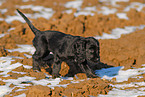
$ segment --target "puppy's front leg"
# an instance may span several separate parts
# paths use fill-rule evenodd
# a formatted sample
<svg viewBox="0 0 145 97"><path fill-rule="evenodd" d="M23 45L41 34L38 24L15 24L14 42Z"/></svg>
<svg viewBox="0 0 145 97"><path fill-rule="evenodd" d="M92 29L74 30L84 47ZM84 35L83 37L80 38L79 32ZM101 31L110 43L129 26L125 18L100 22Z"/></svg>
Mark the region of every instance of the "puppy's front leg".
<svg viewBox="0 0 145 97"><path fill-rule="evenodd" d="M60 73L61 65L62 62L57 55L54 55L54 61L53 66L52 77L55 78L60 76L59 71Z"/></svg>
<svg viewBox="0 0 145 97"><path fill-rule="evenodd" d="M77 63L70 61L66 63L69 65L69 71L67 75L65 76L71 76L71 77L78 73L82 72L81 71L78 65L77 64Z"/></svg>
<svg viewBox="0 0 145 97"><path fill-rule="evenodd" d="M79 64L79 66L84 73L86 73L87 77L90 77L95 78L99 76L95 75L88 65L89 64Z"/></svg>

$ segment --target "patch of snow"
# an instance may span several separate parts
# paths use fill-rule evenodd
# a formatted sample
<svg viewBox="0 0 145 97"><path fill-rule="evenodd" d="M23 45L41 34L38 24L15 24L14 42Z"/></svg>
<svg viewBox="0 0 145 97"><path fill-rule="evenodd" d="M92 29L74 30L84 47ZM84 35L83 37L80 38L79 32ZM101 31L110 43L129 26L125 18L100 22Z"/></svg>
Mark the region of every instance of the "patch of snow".
<svg viewBox="0 0 145 97"><path fill-rule="evenodd" d="M23 67L27 69L31 69L33 67L28 65L23 65Z"/></svg>
<svg viewBox="0 0 145 97"><path fill-rule="evenodd" d="M2 75L6 74L16 68L20 66L22 66L22 64L21 63L17 63L11 64L11 61L6 61L6 62L1 64L0 62L0 71L4 71L1 73L0 74L1 75Z"/></svg>
<svg viewBox="0 0 145 97"><path fill-rule="evenodd" d="M98 11L98 13L102 13L103 15L107 15L116 13L117 11L117 9L115 8L109 9L108 7L104 6L102 8L101 6L101 11Z"/></svg>
<svg viewBox="0 0 145 97"><path fill-rule="evenodd" d="M24 23L25 21L21 18L23 17L21 17L17 15L18 16L6 16L8 17L4 20L8 23L10 23L15 20L16 20L20 21Z"/></svg>
<svg viewBox="0 0 145 97"><path fill-rule="evenodd" d="M123 89L129 87L135 87L135 84L131 83L127 84L120 84L110 85L112 86L119 89Z"/></svg>
<svg viewBox="0 0 145 97"><path fill-rule="evenodd" d="M47 86L51 88L54 88L56 86L60 86L62 85L58 85L61 80L61 78L56 78L54 79L45 79L37 80L33 80L32 83L34 83L36 85L40 85ZM65 86L64 84L63 86ZM48 85L49 84L51 85Z"/></svg>
<svg viewBox="0 0 145 97"><path fill-rule="evenodd" d="M61 79L66 80L73 80L73 77L61 77Z"/></svg>
<svg viewBox="0 0 145 97"><path fill-rule="evenodd" d="M75 15L73 16L78 17L79 15L83 15L88 16L86 15L94 16L94 13L87 11L81 11L73 14Z"/></svg>
<svg viewBox="0 0 145 97"><path fill-rule="evenodd" d="M122 34L128 34L133 32L137 30L135 29L143 29L145 26L145 25L140 25L142 26L136 26L138 27L132 26L127 26L124 28L116 28L112 30L111 34L103 33L103 35L101 36L97 36L94 38L99 39L116 39L120 38Z"/></svg>
<svg viewBox="0 0 145 97"><path fill-rule="evenodd" d="M86 7L82 10L89 11L95 11L93 12L97 11L95 6L91 6L93 7Z"/></svg>
<svg viewBox="0 0 145 97"><path fill-rule="evenodd" d="M120 2L129 2L129 0L99 0L99 2L105 2L114 6L119 6L115 3Z"/></svg>
<svg viewBox="0 0 145 97"><path fill-rule="evenodd" d="M9 79L5 80L5 78L3 81L8 83L11 84L22 86L26 86L30 84L21 84L22 82L26 82L31 81L37 78L34 77L24 76L25 77L20 77L17 79Z"/></svg>
<svg viewBox="0 0 145 97"><path fill-rule="evenodd" d="M9 32L13 30L15 30L15 28L11 28L7 30L9 31L7 32Z"/></svg>
<svg viewBox="0 0 145 97"><path fill-rule="evenodd" d="M26 14L24 13L27 17L36 19L40 17L42 17L46 19L48 19L53 16L54 12L52 9L53 8L48 8L41 6L28 5L18 6L18 5L15 7L22 9L28 9L29 8L33 10L34 11L38 11L38 13L30 14ZM4 20L8 23L11 23L12 21L17 20L22 22L25 23L25 22L22 18L17 12L18 11L15 11L16 15L14 16L6 16L8 17Z"/></svg>
<svg viewBox="0 0 145 97"><path fill-rule="evenodd" d="M85 7L84 9L77 11L79 12L74 13L75 18L76 17L80 15L83 15L88 16L86 15L94 16L95 15L94 11L95 13L97 11L95 6L91 7Z"/></svg>
<svg viewBox="0 0 145 97"><path fill-rule="evenodd" d="M140 95L141 97L141 95L145 95L145 91L138 91L137 89L129 90L130 89L126 90L121 90L113 88L113 90L109 91L107 95L103 95L99 94L98 97L136 97Z"/></svg>
<svg viewBox="0 0 145 97"><path fill-rule="evenodd" d="M6 34L7 33L3 34L0 34L0 38L5 36Z"/></svg>
<svg viewBox="0 0 145 97"><path fill-rule="evenodd" d="M5 19L1 18L0 17L0 21L3 21Z"/></svg>
<svg viewBox="0 0 145 97"><path fill-rule="evenodd" d="M32 55L24 54L24 56L26 56L28 58L32 58Z"/></svg>
<svg viewBox="0 0 145 97"><path fill-rule="evenodd" d="M12 88L9 87L5 85L6 86L0 86L0 97L5 97L3 96L12 91Z"/></svg>
<svg viewBox="0 0 145 97"><path fill-rule="evenodd" d="M124 19L129 20L129 18L128 18L126 13L118 13L116 14L119 19Z"/></svg>
<svg viewBox="0 0 145 97"><path fill-rule="evenodd" d="M30 0L21 0L24 2L28 2Z"/></svg>
<svg viewBox="0 0 145 97"><path fill-rule="evenodd" d="M10 52L18 51L21 52L27 52L31 54L34 54L35 50L35 48L31 45L16 45L20 48L9 50L11 49L6 49Z"/></svg>
<svg viewBox="0 0 145 97"><path fill-rule="evenodd" d="M73 11L74 10L71 9L63 11L63 13L71 14Z"/></svg>
<svg viewBox="0 0 145 97"><path fill-rule="evenodd" d="M75 18L76 17L80 15L85 15L85 16L89 15L94 16L95 14L96 11L99 15L100 14L107 15L116 13L118 11L116 10L118 9L114 8L111 9L105 6L102 6L100 11L97 10L95 6L91 7L86 7L83 9L79 10L75 13L74 14Z"/></svg>
<svg viewBox="0 0 145 97"><path fill-rule="evenodd" d="M7 12L7 9L0 9L0 13L4 14L5 13Z"/></svg>
<svg viewBox="0 0 145 97"><path fill-rule="evenodd" d="M130 11L130 9L136 9L137 11L141 11L145 6L145 4L137 2L133 2L123 10L126 12L126 11Z"/></svg>
<svg viewBox="0 0 145 97"><path fill-rule="evenodd" d="M17 89L19 90L15 90L15 92L27 90L29 89Z"/></svg>
<svg viewBox="0 0 145 97"><path fill-rule="evenodd" d="M79 10L79 8L80 10L83 2L83 0L74 0L76 1L71 1L67 2L64 6L67 8L75 8Z"/></svg>
<svg viewBox="0 0 145 97"><path fill-rule="evenodd" d="M22 72L12 71L12 73L22 74L26 74L26 72Z"/></svg>
<svg viewBox="0 0 145 97"><path fill-rule="evenodd" d="M144 95L145 93L144 89L145 91L144 85L145 87L145 82L132 82L128 84L118 84L112 85L111 83L111 86L113 86L113 90L109 91L107 95L100 95L97 97L136 97L140 95ZM122 71L123 67L122 68L118 67L114 67L105 69L97 70L94 72L98 73L99 76L105 79L111 80L112 78L116 78L116 81L119 82L127 81L129 77L130 78L135 77L141 74L144 74L145 72L145 65L143 64L142 66L144 67L140 68L135 69L135 68L133 69L123 70ZM121 89L127 88L130 87L134 87L138 89L129 89L123 90ZM141 87L143 88L138 88Z"/></svg>
<svg viewBox="0 0 145 97"><path fill-rule="evenodd" d="M138 88L142 86L144 87L145 86L145 82L132 82L128 84L120 84L110 85L112 86L119 89L123 89L127 88L132 87ZM140 89L140 90L144 90L145 88L144 89Z"/></svg>

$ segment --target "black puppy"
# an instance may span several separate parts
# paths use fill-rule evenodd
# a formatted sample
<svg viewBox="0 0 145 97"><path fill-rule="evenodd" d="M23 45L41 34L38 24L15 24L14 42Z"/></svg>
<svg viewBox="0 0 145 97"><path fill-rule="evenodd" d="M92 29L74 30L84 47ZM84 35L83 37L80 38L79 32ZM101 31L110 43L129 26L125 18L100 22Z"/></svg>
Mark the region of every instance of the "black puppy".
<svg viewBox="0 0 145 97"><path fill-rule="evenodd" d="M87 37L87 38L79 36L74 36L57 31L49 31L51 30L45 31L41 31L35 28L33 25L24 14L17 9L18 13L22 16L27 23L34 34L35 34L35 38L33 40L33 44L36 49L35 53L33 55L33 70L40 70L41 63L46 59L46 61L51 51L53 54L53 66L52 75L53 77L57 77L60 75L59 72L61 68L61 64L63 61L67 63L68 64L70 68L69 72L74 73L78 71L76 70L81 70L81 72L86 73L87 76L90 77L97 77L90 68L89 65L91 65L90 63L96 64L96 63L100 62L99 49L99 42L95 39L92 37ZM45 60L44 64L46 62Z"/></svg>

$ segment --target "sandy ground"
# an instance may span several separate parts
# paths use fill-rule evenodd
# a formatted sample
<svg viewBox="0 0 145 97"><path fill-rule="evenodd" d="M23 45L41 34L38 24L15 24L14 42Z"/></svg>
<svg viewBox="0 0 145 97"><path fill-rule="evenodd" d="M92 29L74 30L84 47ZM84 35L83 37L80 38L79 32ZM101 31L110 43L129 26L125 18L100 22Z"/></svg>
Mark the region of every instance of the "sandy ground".
<svg viewBox="0 0 145 97"><path fill-rule="evenodd" d="M145 0L71 0L40 0L1 0L0 3L0 96L9 97L52 97L92 97L96 96L103 97L107 96L108 97L144 97L145 95L145 28ZM47 66L46 68L42 68L42 72L33 72L32 67L32 59L31 57L35 50L32 44L32 40L34 37L34 35L29 28L25 22L18 14L15 9L19 9L28 16L36 27L41 30L52 30L61 31L65 33L75 35L79 35L85 37L94 37L99 40L100 44L100 52L101 62L114 66L114 67L106 69L96 70L95 73L101 77L95 78L87 78L86 75L81 73L76 75L73 77L64 77L67 73L69 69L68 65L64 63L62 64L60 74L61 72L62 77L54 79L53 80L47 71L46 73Z"/></svg>

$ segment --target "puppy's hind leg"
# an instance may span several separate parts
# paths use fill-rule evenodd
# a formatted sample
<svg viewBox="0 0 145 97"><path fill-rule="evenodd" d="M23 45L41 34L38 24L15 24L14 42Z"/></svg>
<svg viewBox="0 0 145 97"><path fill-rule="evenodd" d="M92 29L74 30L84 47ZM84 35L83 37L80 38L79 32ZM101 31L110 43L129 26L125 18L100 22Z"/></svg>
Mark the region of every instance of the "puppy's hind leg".
<svg viewBox="0 0 145 97"><path fill-rule="evenodd" d="M81 73L81 70L77 64L78 63L72 62L67 62L67 63L69 66L69 71L67 75L65 76L70 77L71 77L78 73Z"/></svg>
<svg viewBox="0 0 145 97"><path fill-rule="evenodd" d="M59 71L60 73L61 65L62 62L57 55L54 55L53 70L52 73L52 77L55 78L60 76Z"/></svg>

